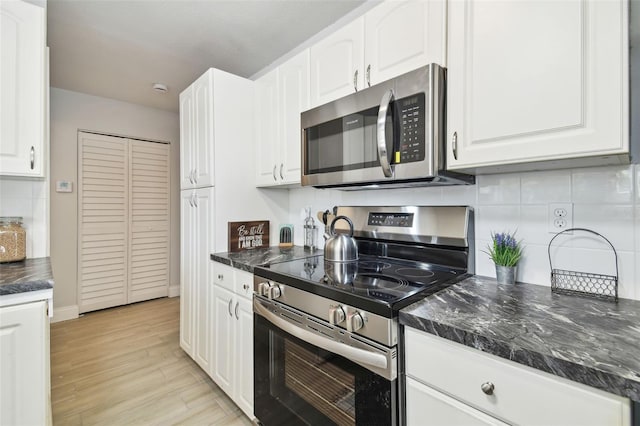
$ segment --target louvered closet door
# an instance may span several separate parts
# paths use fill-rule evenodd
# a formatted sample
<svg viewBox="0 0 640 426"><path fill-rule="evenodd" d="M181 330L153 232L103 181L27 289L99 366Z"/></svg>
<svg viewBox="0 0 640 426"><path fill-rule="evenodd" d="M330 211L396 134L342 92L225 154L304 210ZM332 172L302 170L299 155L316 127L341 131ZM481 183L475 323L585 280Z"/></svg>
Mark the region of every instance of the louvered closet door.
<svg viewBox="0 0 640 426"><path fill-rule="evenodd" d="M128 295L128 302L132 303L168 295L170 238L169 211L170 190L169 185L169 144L131 140L129 145L130 153L130 178L129 182L130 192L129 280Z"/></svg>
<svg viewBox="0 0 640 426"><path fill-rule="evenodd" d="M128 150L127 139L86 133L79 133L79 142L78 201L79 205L78 262L78 304L80 313L125 304L127 299L128 213Z"/></svg>

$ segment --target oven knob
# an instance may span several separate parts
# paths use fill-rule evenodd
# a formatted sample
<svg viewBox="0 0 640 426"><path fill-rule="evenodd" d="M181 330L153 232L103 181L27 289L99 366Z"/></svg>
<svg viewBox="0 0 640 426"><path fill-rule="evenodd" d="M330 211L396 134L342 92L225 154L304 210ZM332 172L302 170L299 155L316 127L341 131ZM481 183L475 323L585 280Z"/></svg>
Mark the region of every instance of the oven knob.
<svg viewBox="0 0 640 426"><path fill-rule="evenodd" d="M354 332L360 329L364 326L364 320L360 313L356 312L351 313L347 315L347 320L346 324L348 332Z"/></svg>
<svg viewBox="0 0 640 426"><path fill-rule="evenodd" d="M258 292L257 290L258 295L263 296L267 296L268 289L272 286L271 285L269 282L262 282L258 284Z"/></svg>
<svg viewBox="0 0 640 426"><path fill-rule="evenodd" d="M271 300L279 298L282 294L282 292L280 286L276 284L272 284L267 290L267 298Z"/></svg>
<svg viewBox="0 0 640 426"><path fill-rule="evenodd" d="M332 306L329 310L329 323L333 325L335 325L339 324L345 320L345 313L342 307L338 306Z"/></svg>

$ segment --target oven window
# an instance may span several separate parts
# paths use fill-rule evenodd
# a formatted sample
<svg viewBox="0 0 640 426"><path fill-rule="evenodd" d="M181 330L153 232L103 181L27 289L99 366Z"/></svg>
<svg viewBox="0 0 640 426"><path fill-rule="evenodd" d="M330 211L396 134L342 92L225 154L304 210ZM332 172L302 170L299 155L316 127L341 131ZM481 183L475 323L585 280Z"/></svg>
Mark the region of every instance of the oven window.
<svg viewBox="0 0 640 426"><path fill-rule="evenodd" d="M338 425L355 425L355 379L354 375L329 362L322 357L307 350L285 337L284 342L284 351L285 357L284 366L285 386L318 410Z"/></svg>
<svg viewBox="0 0 640 426"><path fill-rule="evenodd" d="M254 315L254 369L255 415L265 426L286 424L315 425L354 425L358 424L373 425L395 424L397 415L396 381L390 381L342 357L307 343L279 329L258 315Z"/></svg>

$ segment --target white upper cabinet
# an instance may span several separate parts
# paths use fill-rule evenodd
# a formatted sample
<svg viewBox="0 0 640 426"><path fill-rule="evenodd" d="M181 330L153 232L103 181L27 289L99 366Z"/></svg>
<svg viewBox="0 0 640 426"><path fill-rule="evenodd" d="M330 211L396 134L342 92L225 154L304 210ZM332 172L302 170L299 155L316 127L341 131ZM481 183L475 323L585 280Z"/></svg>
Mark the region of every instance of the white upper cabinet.
<svg viewBox="0 0 640 426"><path fill-rule="evenodd" d="M256 182L257 186L278 185L277 166L277 160L279 156L278 131L278 70L276 69L256 80L255 92L256 130L255 134L256 152Z"/></svg>
<svg viewBox="0 0 640 426"><path fill-rule="evenodd" d="M446 2L442 0L421 0L399 1L390 0L381 3L361 17L348 24L330 35L311 48L311 107L318 106L367 87L400 75L433 62L446 66Z"/></svg>
<svg viewBox="0 0 640 426"><path fill-rule="evenodd" d="M449 169L470 170L481 167L515 164L518 170L545 166L537 162L591 157L610 162L621 161L617 154L627 154L628 147L628 3L624 1L530 1L526 2L457 0L449 3L448 87L447 134L448 139L447 160Z"/></svg>
<svg viewBox="0 0 640 426"><path fill-rule="evenodd" d="M299 184L301 177L301 123L300 118L301 112L309 108L310 89L309 84L309 51L306 50L279 67L279 107L280 117L279 121L280 157L279 176L284 184Z"/></svg>
<svg viewBox="0 0 640 426"><path fill-rule="evenodd" d="M214 185L214 136L215 124L213 112L214 100L213 92L214 78L214 70L210 69L180 94L181 167L181 189L205 187Z"/></svg>
<svg viewBox="0 0 640 426"><path fill-rule="evenodd" d="M384 2L370 11L365 15L364 82L365 87L384 81L431 63L436 63L446 67L446 2L442 0L390 1Z"/></svg>
<svg viewBox="0 0 640 426"><path fill-rule="evenodd" d="M289 60L276 69L256 80L255 96L256 114L256 186L296 185L300 183L301 167L301 156L300 152L301 140L300 113L309 108L309 51L305 50Z"/></svg>
<svg viewBox="0 0 640 426"><path fill-rule="evenodd" d="M47 137L45 116L47 93L48 88L45 83L47 79L45 40L45 9L23 1L14 0L0 2L0 91L1 95L0 114L0 175L39 177L45 176L46 146Z"/></svg>
<svg viewBox="0 0 640 426"><path fill-rule="evenodd" d="M363 88L364 17L361 17L341 28L310 48L311 72L310 70L311 107L318 106L352 93L357 90Z"/></svg>

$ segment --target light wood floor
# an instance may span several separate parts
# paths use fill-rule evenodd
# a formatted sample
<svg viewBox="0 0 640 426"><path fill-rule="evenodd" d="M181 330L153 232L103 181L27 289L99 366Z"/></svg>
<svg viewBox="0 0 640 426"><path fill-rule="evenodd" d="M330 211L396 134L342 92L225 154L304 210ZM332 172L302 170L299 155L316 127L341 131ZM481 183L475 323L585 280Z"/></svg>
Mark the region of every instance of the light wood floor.
<svg viewBox="0 0 640 426"><path fill-rule="evenodd" d="M53 419L54 425L226 425L253 425L247 417L179 347L179 298L165 298L86 314L78 319L51 324L51 384Z"/></svg>

